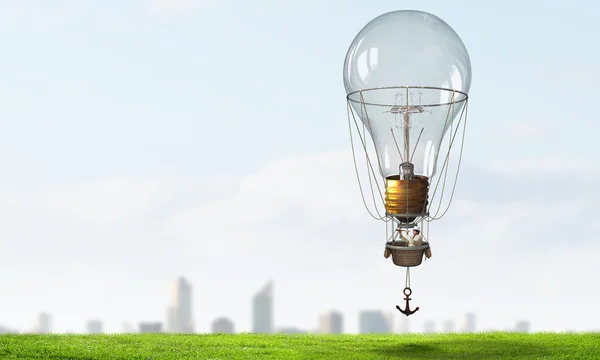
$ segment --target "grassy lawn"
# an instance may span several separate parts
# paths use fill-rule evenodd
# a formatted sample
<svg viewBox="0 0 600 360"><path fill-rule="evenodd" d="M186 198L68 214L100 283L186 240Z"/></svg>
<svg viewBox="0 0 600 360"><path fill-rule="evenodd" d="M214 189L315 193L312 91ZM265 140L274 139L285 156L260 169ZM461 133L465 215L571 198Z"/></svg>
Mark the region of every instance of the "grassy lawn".
<svg viewBox="0 0 600 360"><path fill-rule="evenodd" d="M117 335L0 335L0 359L62 359L66 360L117 359L277 359L582 359L600 359L600 333L569 333L565 334L547 333L525 334L495 332L475 334L458 334L362 335L265 335L247 334L225 335L135 334Z"/></svg>

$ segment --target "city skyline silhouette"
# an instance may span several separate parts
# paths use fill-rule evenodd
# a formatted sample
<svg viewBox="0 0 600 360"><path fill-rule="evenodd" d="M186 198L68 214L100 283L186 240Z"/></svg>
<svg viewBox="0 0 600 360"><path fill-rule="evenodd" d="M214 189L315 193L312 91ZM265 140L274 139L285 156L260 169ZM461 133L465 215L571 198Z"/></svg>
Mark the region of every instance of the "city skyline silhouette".
<svg viewBox="0 0 600 360"><path fill-rule="evenodd" d="M442 322L428 319L416 321L405 316L379 310L363 310L356 315L360 318L358 333L366 334L371 333L432 333L436 332L451 333L457 332L468 333L477 332L476 321L476 315L472 313L466 313L459 327L455 329L455 320L443 320L442 328L437 328L438 324ZM274 323L273 315L274 299L273 295L274 287L273 281L269 280L256 293L252 299L253 305L253 325L252 333L282 333L287 334L318 333L340 334L347 333L343 328L344 314L334 309L322 312L317 319L316 326L310 329L302 329L291 324L283 325ZM171 283L169 291L171 299L167 308L164 321L141 321L136 328L125 322L122 331L114 333L197 333L193 328L194 320L191 315L194 311L188 308L193 295L193 286L185 276L180 276ZM5 328L0 322L0 333L52 333L52 315L48 313L37 313L36 322L30 330L21 330ZM230 334L235 333L235 321L226 316L215 316L208 333L219 334ZM106 333L103 329L103 321L99 319L89 319L86 324L86 330L79 333L95 334ZM531 324L525 320L517 320L514 328L502 329L488 329L485 331L506 331L529 332ZM408 323L422 323L422 329L411 329Z"/></svg>

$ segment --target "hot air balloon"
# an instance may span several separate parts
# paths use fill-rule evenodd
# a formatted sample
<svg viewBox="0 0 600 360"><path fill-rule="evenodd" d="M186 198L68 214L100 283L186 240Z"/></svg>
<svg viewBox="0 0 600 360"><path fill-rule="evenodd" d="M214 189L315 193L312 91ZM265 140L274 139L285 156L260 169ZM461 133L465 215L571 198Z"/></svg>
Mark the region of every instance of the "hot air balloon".
<svg viewBox="0 0 600 360"><path fill-rule="evenodd" d="M386 223L385 258L391 257L394 265L406 268L405 309L395 307L407 316L419 309L410 310L410 268L421 265L423 260L431 257L430 223L446 214L454 194L464 141L471 81L471 63L466 47L455 31L443 20L427 12L412 10L401 10L386 13L375 18L362 28L351 43L345 59L343 78L348 108L348 122L355 166L357 159L353 131L358 133L358 147L365 155L375 210L369 209L358 168L356 172L363 201L371 216ZM459 129L461 130L459 160L455 174L448 174L451 151L458 142ZM450 199L445 206L441 206L444 193L451 192ZM450 187L445 184L453 178L455 183ZM378 197L383 205L377 203Z"/></svg>

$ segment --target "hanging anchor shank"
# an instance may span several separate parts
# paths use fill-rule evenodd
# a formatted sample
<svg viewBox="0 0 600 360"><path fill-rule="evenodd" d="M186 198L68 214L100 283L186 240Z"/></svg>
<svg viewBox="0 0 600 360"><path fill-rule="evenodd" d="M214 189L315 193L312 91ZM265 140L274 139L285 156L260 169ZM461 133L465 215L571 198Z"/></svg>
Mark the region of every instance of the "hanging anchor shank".
<svg viewBox="0 0 600 360"><path fill-rule="evenodd" d="M403 292L405 296L404 301L405 299L405 309L401 309L398 305L396 307L399 311L407 316L408 316L415 313L415 312L419 310L419 307L417 307L413 310L410 309L410 306L409 301L411 300L410 296L412 293L412 291L410 287L410 268L407 268L406 277L406 283Z"/></svg>
<svg viewBox="0 0 600 360"><path fill-rule="evenodd" d="M405 308L404 310L400 308L401 307L397 305L396 307L399 311L407 316L408 316L415 313L415 312L419 310L419 307L417 307L413 310L410 309L410 306L409 301L411 300L410 295L412 294L412 290L408 287L406 287L403 291L403 292L405 296L404 301L405 299Z"/></svg>

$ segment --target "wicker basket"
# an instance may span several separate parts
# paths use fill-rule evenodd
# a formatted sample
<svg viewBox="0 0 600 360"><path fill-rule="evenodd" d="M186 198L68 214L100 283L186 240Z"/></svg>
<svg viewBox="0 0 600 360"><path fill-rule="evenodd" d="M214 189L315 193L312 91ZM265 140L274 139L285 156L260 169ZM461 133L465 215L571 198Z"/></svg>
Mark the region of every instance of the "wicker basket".
<svg viewBox="0 0 600 360"><path fill-rule="evenodd" d="M414 267L420 265L422 262L425 251L429 248L429 244L425 244L420 246L411 246L409 247L407 242L401 241L393 241L386 244L386 248L390 250L391 252L393 263L398 266L407 267Z"/></svg>

